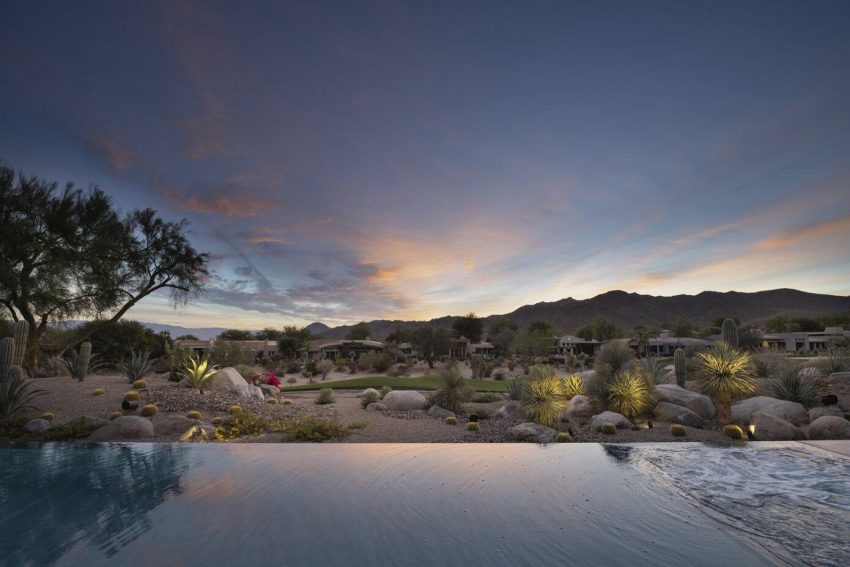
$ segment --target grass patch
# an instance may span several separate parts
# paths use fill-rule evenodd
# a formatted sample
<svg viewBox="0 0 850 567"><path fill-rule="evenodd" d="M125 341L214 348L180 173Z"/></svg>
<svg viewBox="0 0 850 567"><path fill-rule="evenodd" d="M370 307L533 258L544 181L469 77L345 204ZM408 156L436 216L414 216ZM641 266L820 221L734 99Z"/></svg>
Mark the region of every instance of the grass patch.
<svg viewBox="0 0 850 567"><path fill-rule="evenodd" d="M315 391L323 388L360 390L370 388L380 389L386 386L396 390L437 390L443 386L443 382L438 375L411 378L383 376L373 376L356 378L316 384L305 384L283 388L282 391ZM469 379L465 381L469 387L478 392L507 392L507 386L505 382L486 380Z"/></svg>
<svg viewBox="0 0 850 567"><path fill-rule="evenodd" d="M20 416L8 419L0 420L0 440L7 441L52 442L60 442L84 439L101 426L85 419L81 419L59 425L53 426L43 432L32 433L24 429L24 425L32 418Z"/></svg>

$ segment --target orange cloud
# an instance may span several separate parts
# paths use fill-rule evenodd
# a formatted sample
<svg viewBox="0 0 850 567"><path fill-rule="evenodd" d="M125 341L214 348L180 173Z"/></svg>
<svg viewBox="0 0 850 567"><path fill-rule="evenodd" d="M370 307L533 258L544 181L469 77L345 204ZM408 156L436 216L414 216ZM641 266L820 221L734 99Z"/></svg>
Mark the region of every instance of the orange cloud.
<svg viewBox="0 0 850 567"><path fill-rule="evenodd" d="M847 216L839 218L796 227L781 231L766 238L757 243L757 248L761 249L768 250L791 245L799 245L813 240L850 233L850 216Z"/></svg>
<svg viewBox="0 0 850 567"><path fill-rule="evenodd" d="M236 197L222 194L214 195L201 195L194 193L182 203L182 208L189 212L218 214L230 217L244 218L257 216L260 212L269 207L269 201L242 195Z"/></svg>
<svg viewBox="0 0 850 567"><path fill-rule="evenodd" d="M114 139L102 135L98 135L86 139L86 141L93 152L105 159L113 170L120 172L126 171L136 163L137 156Z"/></svg>

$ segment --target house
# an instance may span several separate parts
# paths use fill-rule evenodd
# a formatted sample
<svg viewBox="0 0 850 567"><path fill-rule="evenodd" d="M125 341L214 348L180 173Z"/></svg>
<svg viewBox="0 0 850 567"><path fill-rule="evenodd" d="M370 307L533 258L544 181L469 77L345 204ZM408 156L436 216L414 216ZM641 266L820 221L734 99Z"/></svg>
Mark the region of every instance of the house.
<svg viewBox="0 0 850 567"><path fill-rule="evenodd" d="M214 346L223 344L232 345L237 345L240 350L248 350L254 353L255 357L260 360L269 358L278 353L278 345L277 341L263 340L249 340L235 341L211 339L212 340L197 340L181 339L173 341L175 345L188 349L194 354L201 356L207 355Z"/></svg>
<svg viewBox="0 0 850 567"><path fill-rule="evenodd" d="M560 357L566 356L567 354L574 355L584 354L589 356L593 356L601 345L600 341L594 339L588 340L572 335L565 335L557 339L556 350L556 355Z"/></svg>
<svg viewBox="0 0 850 567"><path fill-rule="evenodd" d="M321 360L326 359L335 360L341 358L355 360L362 354L366 352L382 352L385 348L384 343L378 341L366 340L316 340L311 342L308 347L300 350L301 357L305 360Z"/></svg>
<svg viewBox="0 0 850 567"><path fill-rule="evenodd" d="M449 357L456 359L464 359L471 356L475 356L492 357L495 353L495 347L491 343L484 341L474 343L464 337L450 339L449 352Z"/></svg>
<svg viewBox="0 0 850 567"><path fill-rule="evenodd" d="M670 336L669 330L662 330L657 337L649 339L647 343L641 344L636 340L631 340L629 344L631 348L637 351L641 354L647 353L655 356L672 356L677 348L684 348L696 346L709 348L713 346L714 342L710 340L690 337L682 337Z"/></svg>
<svg viewBox="0 0 850 567"><path fill-rule="evenodd" d="M763 348L779 350L785 352L798 352L815 353L822 352L834 347L846 345L850 340L850 331L846 331L841 327L827 327L822 332L794 332L762 334L761 339L761 344Z"/></svg>

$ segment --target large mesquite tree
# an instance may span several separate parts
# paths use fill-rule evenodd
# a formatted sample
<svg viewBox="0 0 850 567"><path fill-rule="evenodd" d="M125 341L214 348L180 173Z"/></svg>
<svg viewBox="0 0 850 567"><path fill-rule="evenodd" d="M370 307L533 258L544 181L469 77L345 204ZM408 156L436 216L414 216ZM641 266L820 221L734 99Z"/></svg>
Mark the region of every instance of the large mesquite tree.
<svg viewBox="0 0 850 567"><path fill-rule="evenodd" d="M186 221L170 222L162 220L152 209L136 210L122 217L104 192L96 188L85 192L69 184L61 191L56 183L16 174L11 168L0 163L0 302L13 320L26 320L30 325L25 366L31 369L36 367L41 340L50 322L77 317L91 317L110 322L117 321L143 298L160 290L168 290L175 304L184 303L201 291L207 274L207 254L198 253L191 245L185 233Z"/></svg>

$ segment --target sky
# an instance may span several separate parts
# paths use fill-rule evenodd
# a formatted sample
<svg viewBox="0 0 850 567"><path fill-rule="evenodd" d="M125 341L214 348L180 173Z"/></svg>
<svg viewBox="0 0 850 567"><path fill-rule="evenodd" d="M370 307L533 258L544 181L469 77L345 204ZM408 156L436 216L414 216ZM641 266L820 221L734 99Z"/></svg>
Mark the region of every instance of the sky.
<svg viewBox="0 0 850 567"><path fill-rule="evenodd" d="M588 297L614 289L657 295L789 287L820 293L850 295L850 2L804 1L371 2L5 1L0 22L0 160L27 174L107 190L119 208L154 207L167 219L189 219L192 244L211 255L211 278L201 299L175 312L164 295L148 298L130 313L137 320L181 325L256 328L321 321L333 325L380 318L421 319L473 311L483 315L509 312L523 304Z"/></svg>

